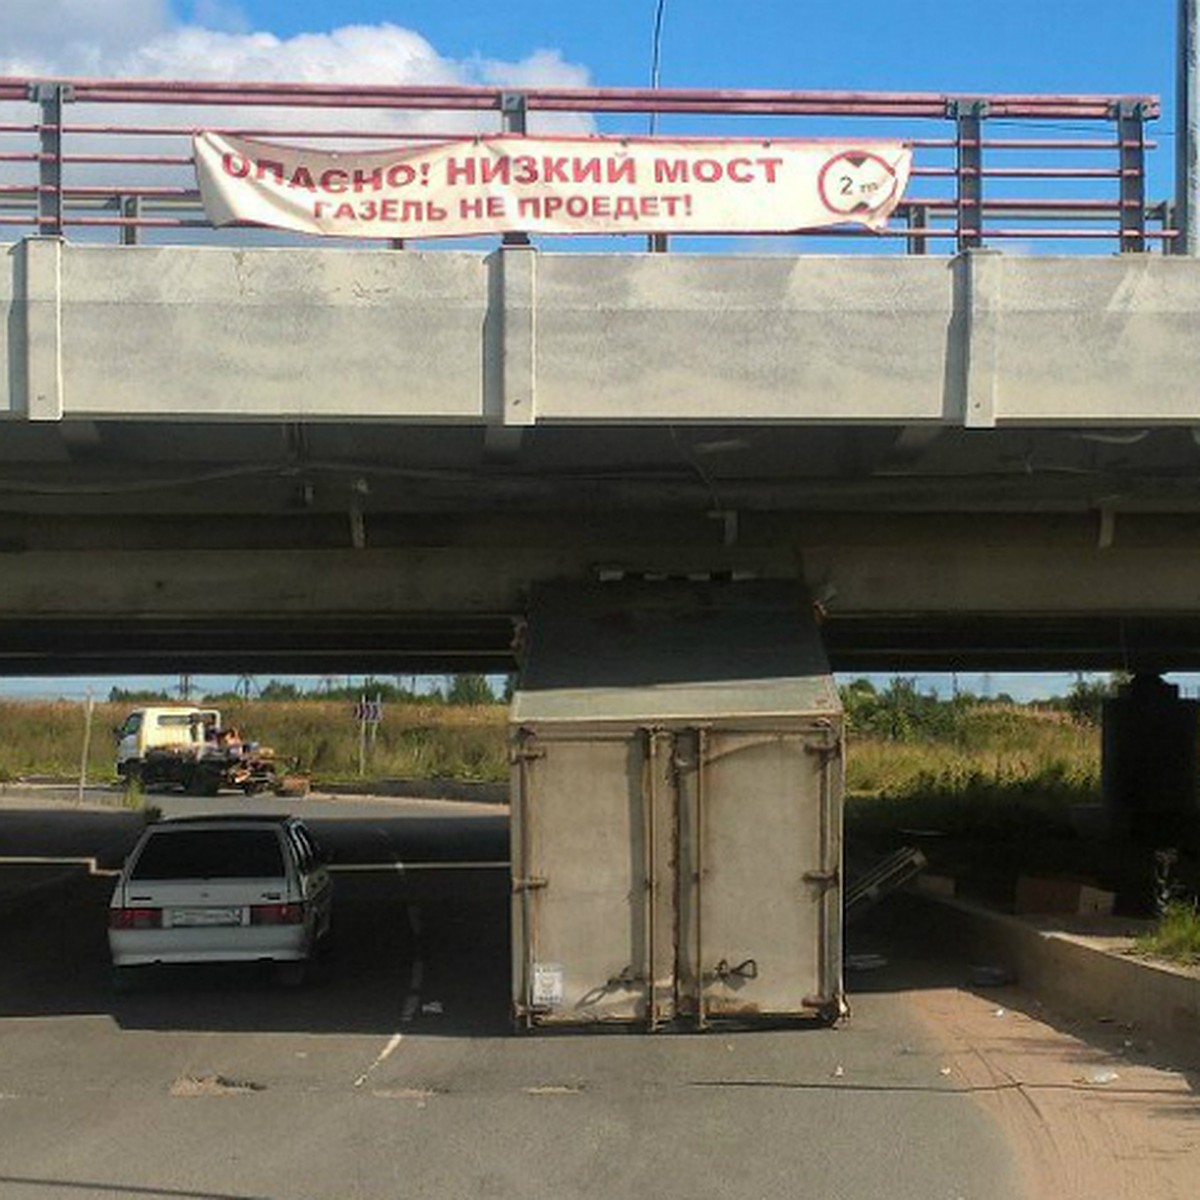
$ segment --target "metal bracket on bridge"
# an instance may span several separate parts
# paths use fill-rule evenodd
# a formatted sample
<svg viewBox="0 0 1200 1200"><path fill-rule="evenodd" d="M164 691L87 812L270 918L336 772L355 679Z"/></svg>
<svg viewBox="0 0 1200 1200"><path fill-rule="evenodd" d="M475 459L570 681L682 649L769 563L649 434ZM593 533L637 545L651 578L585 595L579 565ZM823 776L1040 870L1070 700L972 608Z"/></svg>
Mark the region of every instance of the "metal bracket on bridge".
<svg viewBox="0 0 1200 1200"><path fill-rule="evenodd" d="M489 420L485 435L485 456L495 459L512 459L520 452L524 428L535 424L534 363L536 261L534 249L526 232L510 232L503 235L501 249L489 259L490 278L487 344L485 348L485 403ZM524 136L527 131L527 95L519 91L504 91L499 98L503 133Z"/></svg>
<svg viewBox="0 0 1200 1200"><path fill-rule="evenodd" d="M63 242L60 236L35 236L23 240L17 247L17 300L24 313L24 338L19 350L25 357L25 385L24 406L25 416L32 421L61 421L64 415L64 384L62 354L62 302L61 279Z"/></svg>
<svg viewBox="0 0 1200 1200"><path fill-rule="evenodd" d="M962 377L963 427L989 429L997 424L999 329L1005 260L998 251L984 249L973 249L959 255L955 265L955 305L960 331L963 367Z"/></svg>
<svg viewBox="0 0 1200 1200"><path fill-rule="evenodd" d="M489 295L484 354L484 382L485 410L488 423L485 448L490 457L513 457L520 449L523 430L536 424L536 250L528 243L506 243L488 259Z"/></svg>

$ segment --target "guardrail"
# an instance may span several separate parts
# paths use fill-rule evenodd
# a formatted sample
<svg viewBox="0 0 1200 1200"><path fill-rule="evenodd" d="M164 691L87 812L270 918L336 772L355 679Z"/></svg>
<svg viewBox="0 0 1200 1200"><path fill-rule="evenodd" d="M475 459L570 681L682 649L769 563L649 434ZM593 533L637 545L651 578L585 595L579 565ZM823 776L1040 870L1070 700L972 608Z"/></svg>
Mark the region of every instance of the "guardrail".
<svg viewBox="0 0 1200 1200"><path fill-rule="evenodd" d="M55 81L0 78L0 133L0 227L48 236L111 230L122 242L196 240L208 228L192 172L190 137L200 130L325 147L428 144L483 133L516 134L570 120L575 131L642 136L653 113L661 136L885 137L907 141L915 150L911 194L897 210L900 220L884 231L820 230L786 235L824 239L868 239L915 254L1013 243L1084 242L1136 253L1157 245L1168 253L1177 237L1170 203L1147 203L1147 124L1161 114L1155 96L1051 95L950 96L941 94L619 89L512 89L91 80ZM666 250L667 238L653 236L650 249Z"/></svg>

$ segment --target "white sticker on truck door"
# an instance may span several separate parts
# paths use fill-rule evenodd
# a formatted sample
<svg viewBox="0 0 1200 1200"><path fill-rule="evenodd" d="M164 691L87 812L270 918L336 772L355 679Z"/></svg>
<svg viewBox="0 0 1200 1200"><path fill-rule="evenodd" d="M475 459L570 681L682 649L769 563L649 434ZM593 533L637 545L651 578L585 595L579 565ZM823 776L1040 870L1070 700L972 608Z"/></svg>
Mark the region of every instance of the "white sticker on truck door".
<svg viewBox="0 0 1200 1200"><path fill-rule="evenodd" d="M555 1008L563 1006L565 993L565 970L562 964L552 963L540 963L534 962L533 967L531 1005L536 1008Z"/></svg>

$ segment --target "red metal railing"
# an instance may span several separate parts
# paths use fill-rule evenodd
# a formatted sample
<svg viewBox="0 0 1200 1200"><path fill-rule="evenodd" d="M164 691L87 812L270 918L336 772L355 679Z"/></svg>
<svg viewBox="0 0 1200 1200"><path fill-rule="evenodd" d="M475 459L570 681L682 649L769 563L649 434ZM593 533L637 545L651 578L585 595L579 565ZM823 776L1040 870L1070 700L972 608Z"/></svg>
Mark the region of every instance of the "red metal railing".
<svg viewBox="0 0 1200 1200"><path fill-rule="evenodd" d="M1016 242L1100 242L1134 252L1159 243L1166 251L1175 237L1169 204L1147 205L1147 123L1160 115L1156 96L1036 95L945 96L940 94L619 89L532 89L360 86L260 83L0 79L0 226L50 235L109 228L124 241L194 239L207 227L192 173L190 138L198 129L295 142L392 145L447 140L481 132L522 133L540 123L547 132L571 120L573 132L643 135L650 113L672 118L670 136L885 136L912 144L915 158L910 192L892 229L879 233L848 229L794 236L870 239L920 253Z"/></svg>

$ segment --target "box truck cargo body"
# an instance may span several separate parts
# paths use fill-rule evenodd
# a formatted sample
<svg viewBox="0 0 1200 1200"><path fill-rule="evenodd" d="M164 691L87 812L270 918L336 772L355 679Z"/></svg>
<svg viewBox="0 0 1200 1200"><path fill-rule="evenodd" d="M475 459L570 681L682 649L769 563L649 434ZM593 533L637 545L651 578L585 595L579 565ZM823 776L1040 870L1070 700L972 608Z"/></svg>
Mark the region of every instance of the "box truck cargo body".
<svg viewBox="0 0 1200 1200"><path fill-rule="evenodd" d="M514 1012L527 1025L638 1023L649 1028L809 1016L830 1021L842 1014L842 718L838 696L807 607L771 588L746 594L683 590L628 610L621 592L599 593L546 606L531 621L527 658L511 710Z"/></svg>

